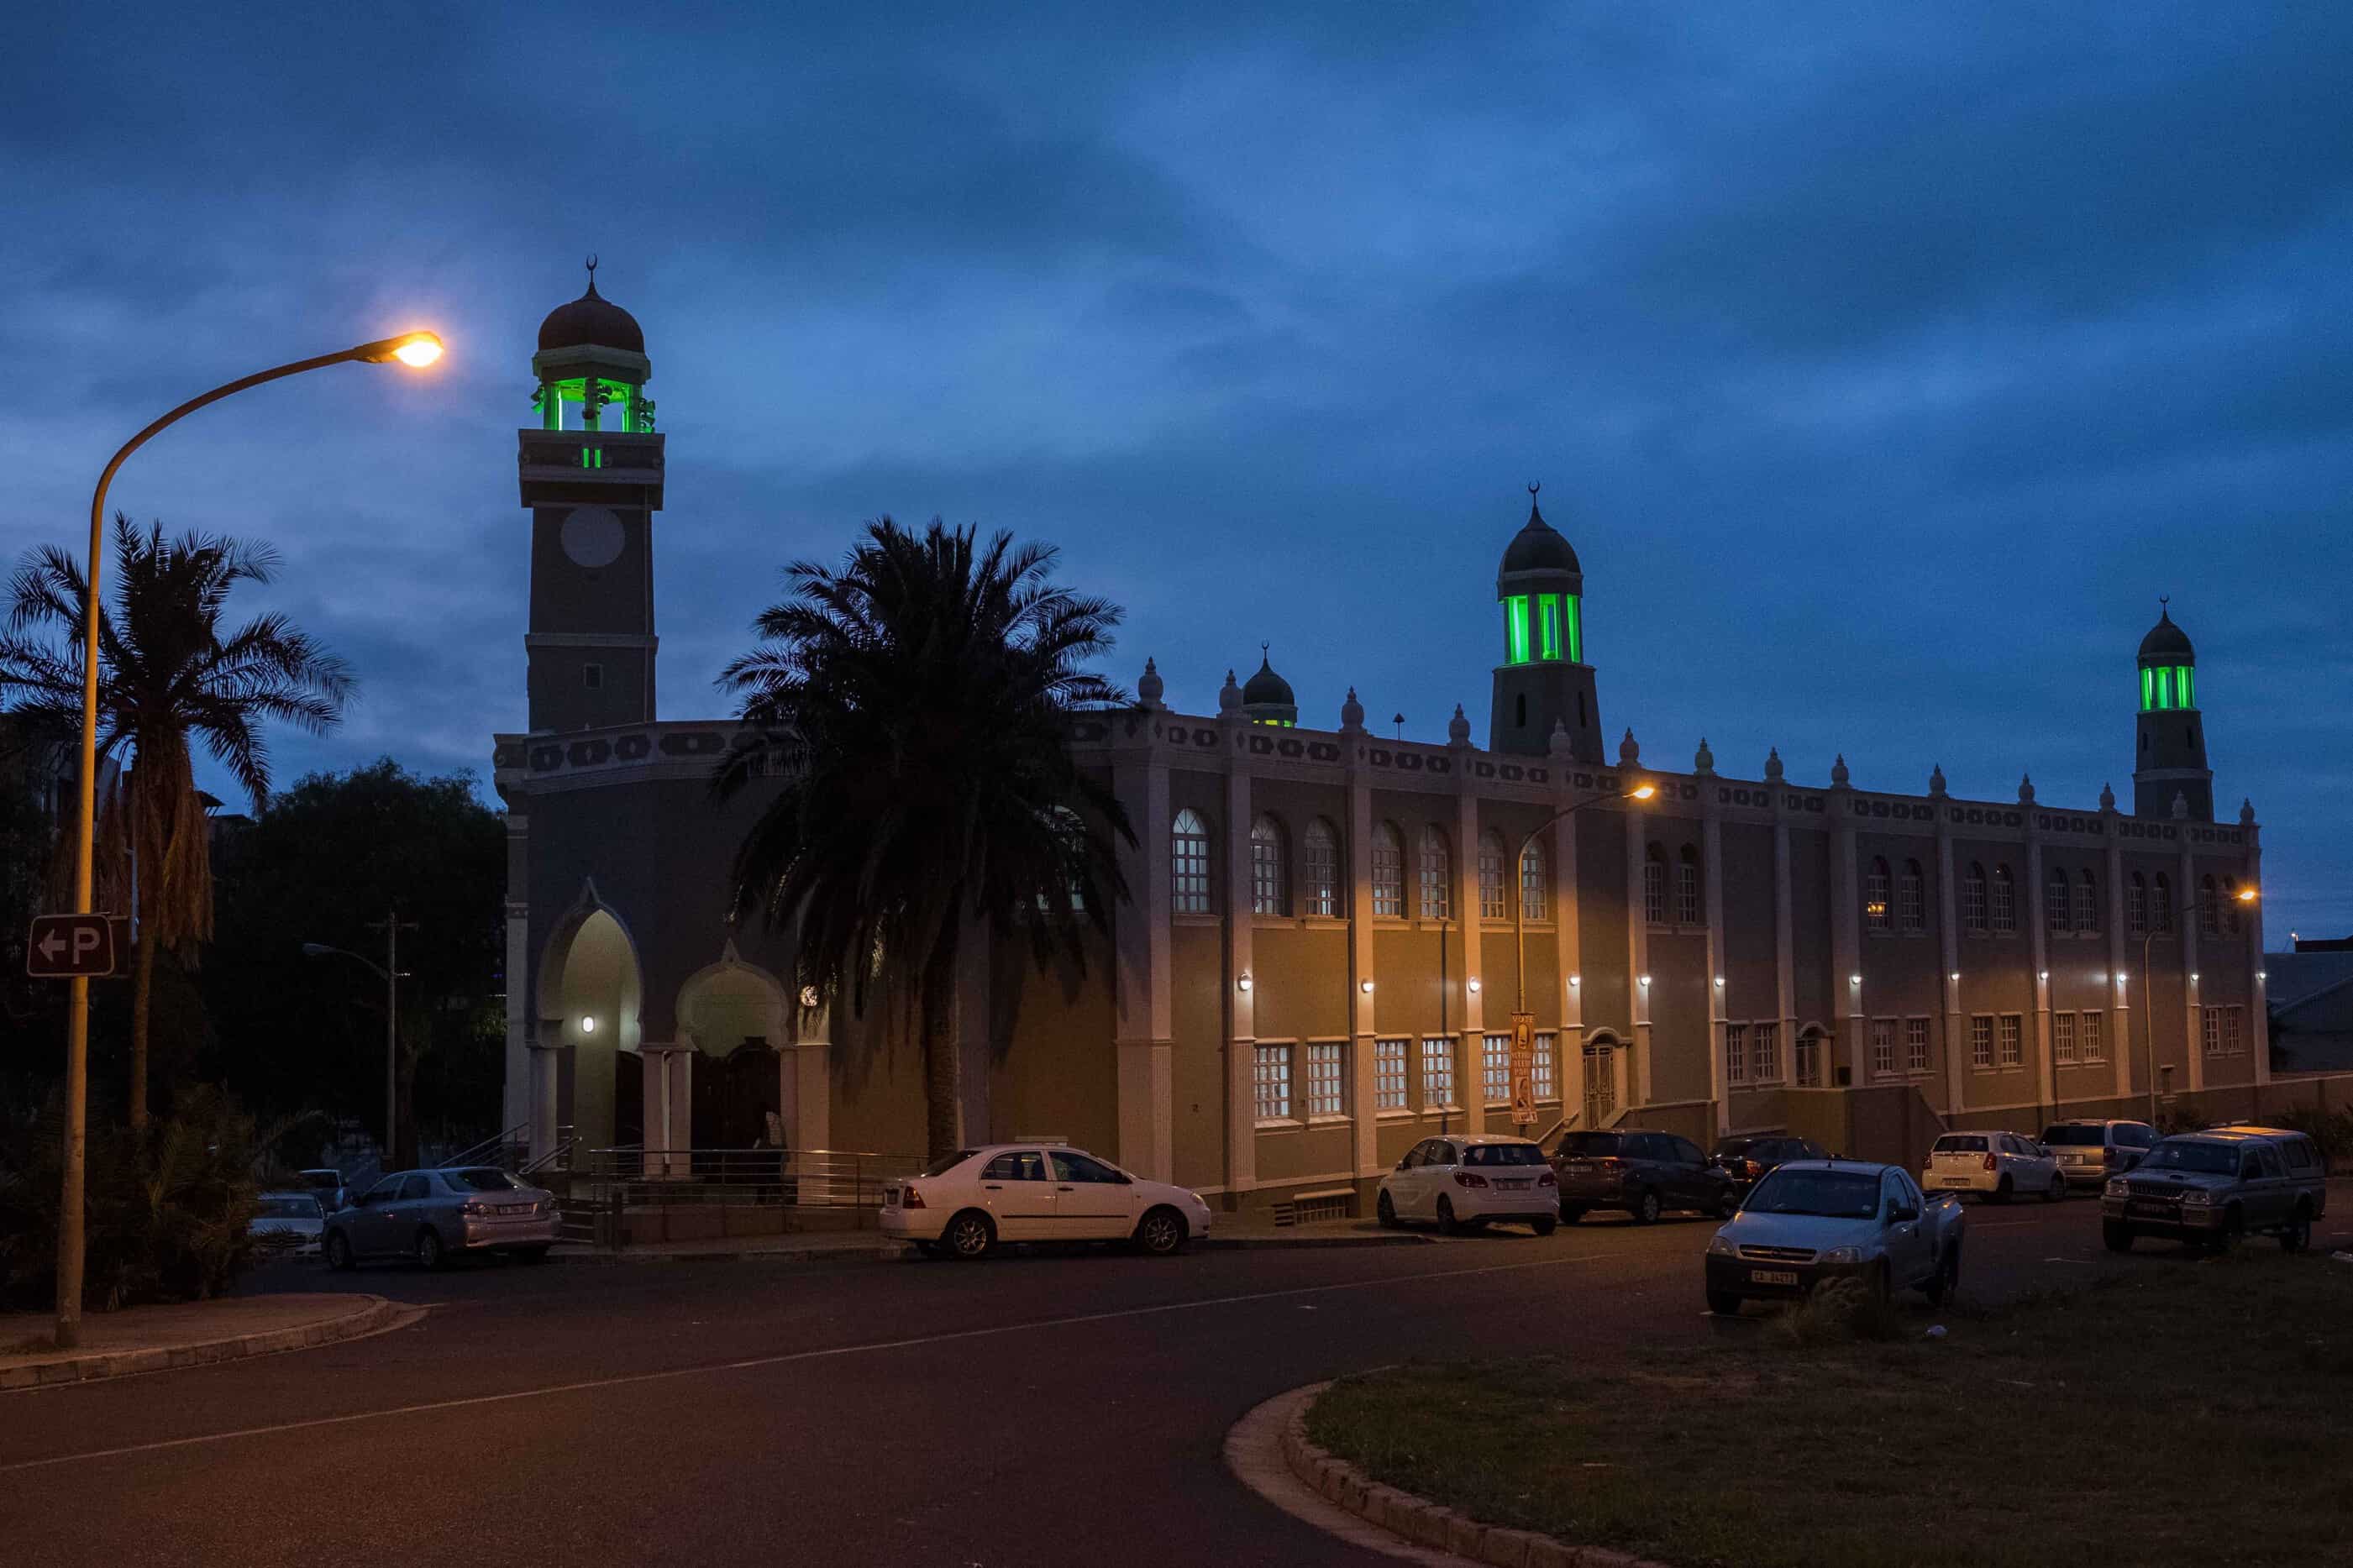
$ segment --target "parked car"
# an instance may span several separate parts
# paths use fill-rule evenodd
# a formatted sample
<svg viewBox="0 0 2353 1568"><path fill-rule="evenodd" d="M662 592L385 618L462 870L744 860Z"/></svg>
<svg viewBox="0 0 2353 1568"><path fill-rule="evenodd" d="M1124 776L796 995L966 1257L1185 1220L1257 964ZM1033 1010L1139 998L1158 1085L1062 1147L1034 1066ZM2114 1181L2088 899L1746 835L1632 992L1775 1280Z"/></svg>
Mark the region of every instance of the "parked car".
<svg viewBox="0 0 2353 1568"><path fill-rule="evenodd" d="M323 1211L330 1214L349 1205L353 1194L341 1171L330 1168L303 1170L297 1174L301 1187L311 1191L317 1196Z"/></svg>
<svg viewBox="0 0 2353 1568"><path fill-rule="evenodd" d="M1567 1132L1556 1146L1551 1161L1559 1184L1559 1217L1574 1225L1587 1213L1601 1208L1627 1212L1638 1224L1654 1223L1666 1210L1682 1208L1725 1218L1739 1205L1740 1194L1728 1173L1710 1164L1706 1156L1692 1142L1663 1131L1620 1130Z"/></svg>
<svg viewBox="0 0 2353 1568"><path fill-rule="evenodd" d="M552 1193L522 1184L495 1166L395 1172L327 1218L322 1245L331 1268L346 1270L366 1258L406 1256L430 1269L463 1252L500 1252L532 1261L543 1260L558 1236L557 1203Z"/></svg>
<svg viewBox="0 0 2353 1568"><path fill-rule="evenodd" d="M2326 1214L2326 1162L2309 1136L2287 1130L2232 1126L2162 1139L2134 1171L2107 1181L2102 1201L2104 1238L2110 1250L2126 1251L2141 1236L2168 1237L2215 1251L2228 1250L2247 1234L2274 1234L2286 1252L2300 1252L2309 1246L2313 1221Z"/></svg>
<svg viewBox="0 0 2353 1568"><path fill-rule="evenodd" d="M966 1149L935 1161L919 1175L886 1184L879 1226L884 1236L913 1243L927 1255L968 1259L983 1257L1001 1241L1132 1241L1146 1253L1166 1256L1208 1234L1211 1212L1200 1197L1187 1189L1139 1178L1090 1153L1065 1146L1014 1144Z"/></svg>
<svg viewBox="0 0 2353 1568"><path fill-rule="evenodd" d="M2158 1140L2157 1130L2146 1122L2122 1120L2075 1119L2053 1123L2045 1128L2040 1142L2053 1152L2069 1184L2100 1187L2109 1176L2132 1169Z"/></svg>
<svg viewBox="0 0 2353 1568"><path fill-rule="evenodd" d="M1393 1228L1405 1220L1430 1220L1450 1234L1494 1220L1528 1223L1538 1236L1552 1235L1558 1222L1557 1178L1538 1144L1519 1137L1466 1134L1430 1138L1418 1142L1380 1182L1376 1213L1380 1225Z"/></svg>
<svg viewBox="0 0 2353 1568"><path fill-rule="evenodd" d="M316 1194L307 1190L265 1192L259 1194L249 1232L269 1253L315 1257L320 1251L325 1212Z"/></svg>
<svg viewBox="0 0 2353 1568"><path fill-rule="evenodd" d="M1829 1153L1809 1139L1782 1134L1727 1136L1719 1140L1709 1162L1732 1179L1736 1190L1745 1195L1757 1180L1779 1164L1791 1160L1817 1160L1829 1158Z"/></svg>
<svg viewBox="0 0 2353 1568"><path fill-rule="evenodd" d="M1901 1167L1847 1161L1786 1162L1758 1182L1739 1210L1711 1239L1704 1260L1706 1305L1715 1314L1736 1314L1745 1300L1800 1297L1830 1278L1861 1277L1882 1300L1898 1289L1919 1289L1934 1305L1943 1303L1958 1283L1966 1218L1957 1197L1947 1193L1926 1196Z"/></svg>
<svg viewBox="0 0 2353 1568"><path fill-rule="evenodd" d="M2057 1157L2045 1146L2021 1134L1998 1131L1946 1133L1936 1138L1919 1182L1927 1191L1974 1192L1985 1202L2006 1203L2022 1193L2036 1193L2050 1202L2065 1197L2067 1181Z"/></svg>

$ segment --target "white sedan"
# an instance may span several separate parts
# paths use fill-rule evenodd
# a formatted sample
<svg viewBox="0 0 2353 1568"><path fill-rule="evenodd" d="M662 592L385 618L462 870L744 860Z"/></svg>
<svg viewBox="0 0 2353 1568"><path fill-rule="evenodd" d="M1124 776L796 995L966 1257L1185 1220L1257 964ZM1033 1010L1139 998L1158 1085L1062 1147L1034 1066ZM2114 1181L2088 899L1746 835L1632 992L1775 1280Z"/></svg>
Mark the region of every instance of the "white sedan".
<svg viewBox="0 0 2353 1568"><path fill-rule="evenodd" d="M1540 1236L1551 1235L1559 1221L1559 1180L1536 1143L1518 1137L1467 1134L1428 1138L1416 1144L1381 1181L1377 1210L1379 1224L1392 1227L1408 1219L1430 1219L1450 1233L1493 1220L1527 1223Z"/></svg>
<svg viewBox="0 0 2353 1568"><path fill-rule="evenodd" d="M884 1236L913 1243L929 1255L967 1259L984 1257L997 1242L1131 1240L1147 1253L1164 1257L1208 1234L1212 1211L1190 1190L1135 1177L1084 1152L1064 1146L1010 1144L965 1150L934 1162L921 1175L892 1182L884 1188L880 1229Z"/></svg>
<svg viewBox="0 0 2353 1568"><path fill-rule="evenodd" d="M2055 1154L2042 1143L2020 1134L1989 1129L1981 1131L1944 1133L1936 1140L1919 1184L1926 1192L1975 1193L1983 1202L2006 1203L2025 1193L2034 1193L2053 1203L2066 1197L2067 1177Z"/></svg>

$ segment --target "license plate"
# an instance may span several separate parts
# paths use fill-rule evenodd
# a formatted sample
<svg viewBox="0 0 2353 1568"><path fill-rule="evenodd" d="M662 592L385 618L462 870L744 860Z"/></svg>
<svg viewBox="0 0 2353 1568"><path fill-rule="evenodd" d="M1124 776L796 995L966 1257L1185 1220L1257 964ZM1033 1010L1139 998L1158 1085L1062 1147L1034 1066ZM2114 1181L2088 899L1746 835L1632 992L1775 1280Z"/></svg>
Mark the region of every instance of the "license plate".
<svg viewBox="0 0 2353 1568"><path fill-rule="evenodd" d="M884 1195L884 1206L898 1206L901 1197L901 1190L896 1187L890 1187L885 1189Z"/></svg>
<svg viewBox="0 0 2353 1568"><path fill-rule="evenodd" d="M2171 1216L2176 1211L2174 1205L2163 1200L2133 1200L2127 1204L2128 1214L2158 1216Z"/></svg>
<svg viewBox="0 0 2353 1568"><path fill-rule="evenodd" d="M1530 1184L1525 1180L1499 1180L1496 1184L1500 1190L1526 1190Z"/></svg>
<svg viewBox="0 0 2353 1568"><path fill-rule="evenodd" d="M1939 1178L1940 1184L1948 1187L1968 1187L1970 1184L1970 1178L1964 1176Z"/></svg>
<svg viewBox="0 0 2353 1568"><path fill-rule="evenodd" d="M1799 1275L1793 1270L1750 1269L1749 1279L1752 1284L1767 1286L1796 1287L1799 1282Z"/></svg>

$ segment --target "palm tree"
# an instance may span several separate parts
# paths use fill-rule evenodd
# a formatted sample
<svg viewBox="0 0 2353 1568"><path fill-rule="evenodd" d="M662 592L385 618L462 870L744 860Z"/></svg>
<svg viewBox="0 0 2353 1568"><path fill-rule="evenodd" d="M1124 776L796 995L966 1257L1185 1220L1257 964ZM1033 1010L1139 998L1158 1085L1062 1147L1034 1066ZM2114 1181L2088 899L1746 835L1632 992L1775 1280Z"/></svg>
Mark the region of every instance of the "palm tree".
<svg viewBox="0 0 2353 1568"><path fill-rule="evenodd" d="M742 694L744 728L716 773L714 793L727 799L755 777L781 772L782 787L744 835L734 863L734 908L796 929L798 980L829 1000L845 994L862 1013L870 984L886 976L915 1022L923 1049L930 1152L949 1153L962 1143L959 1061L953 1024L957 955L967 935L1025 934L1039 970L1063 956L1082 973L1088 931L1105 932L1112 901L1128 897L1111 836L1136 842L1124 811L1104 781L1081 770L1068 747L1068 719L1077 709L1121 704L1123 694L1082 666L1106 651L1120 612L1106 602L1048 584L1056 552L999 533L979 549L973 531L932 523L920 536L886 517L870 525L838 572L804 561L786 570L791 596L757 617L760 645L727 668L720 684Z"/></svg>
<svg viewBox="0 0 2353 1568"><path fill-rule="evenodd" d="M142 533L120 512L114 517L115 593L100 616L99 752L131 762L126 828L138 870L129 1114L133 1131L144 1131L148 1118L147 1056L149 1008L155 953L160 947L194 963L195 944L209 939L213 917L208 832L192 767L192 741L199 740L260 810L269 792L269 762L259 726L274 720L319 734L335 724L353 683L346 666L276 613L259 616L224 635L226 602L238 584L269 584L276 568L275 552L230 538L192 532L166 541L158 523ZM69 734L79 733L82 674L80 630L90 592L79 562L49 546L27 554L13 578L7 634L0 637L0 693L15 692L17 707Z"/></svg>

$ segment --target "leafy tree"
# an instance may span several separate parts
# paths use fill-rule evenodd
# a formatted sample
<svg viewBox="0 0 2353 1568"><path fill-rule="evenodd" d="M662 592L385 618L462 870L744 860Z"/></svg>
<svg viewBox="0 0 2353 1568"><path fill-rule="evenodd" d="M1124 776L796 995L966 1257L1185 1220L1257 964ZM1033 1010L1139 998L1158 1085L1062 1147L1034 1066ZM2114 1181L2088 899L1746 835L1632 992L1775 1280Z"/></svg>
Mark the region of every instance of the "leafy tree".
<svg viewBox="0 0 2353 1568"><path fill-rule="evenodd" d="M784 784L742 839L734 868L736 908L796 928L799 982L863 1010L871 982L886 975L916 1023L924 1061L928 1145L935 1156L962 1142L959 1062L953 1024L957 956L969 931L1025 932L1041 971L1061 955L1082 972L1087 931L1103 932L1113 899L1127 897L1111 835L1135 842L1124 810L1105 783L1079 769L1067 742L1073 710L1121 703L1122 693L1083 666L1109 650L1116 607L1048 584L1056 552L999 533L979 549L973 531L932 523L919 535L885 518L871 523L839 571L804 562L786 568L791 596L757 617L758 647L729 666L720 682L742 696L746 730L719 768L713 789L723 800L783 763Z"/></svg>
<svg viewBox="0 0 2353 1568"><path fill-rule="evenodd" d="M347 668L279 614L261 615L229 631L222 625L229 596L239 584L270 582L277 558L269 548L194 532L167 541L156 523L142 533L120 513L115 517L113 600L100 612L99 746L101 756L130 756L127 833L140 869L132 1012L129 1117L133 1132L144 1131L148 1115L148 1032L156 952L164 948L192 965L214 922L209 845L203 799L194 782L191 744L199 741L261 810L269 792L269 754L260 726L277 721L319 734L336 723L352 682ZM19 710L79 735L82 672L80 631L90 595L82 564L63 550L47 546L27 554L14 577L7 634L0 638L0 692L14 691Z"/></svg>

